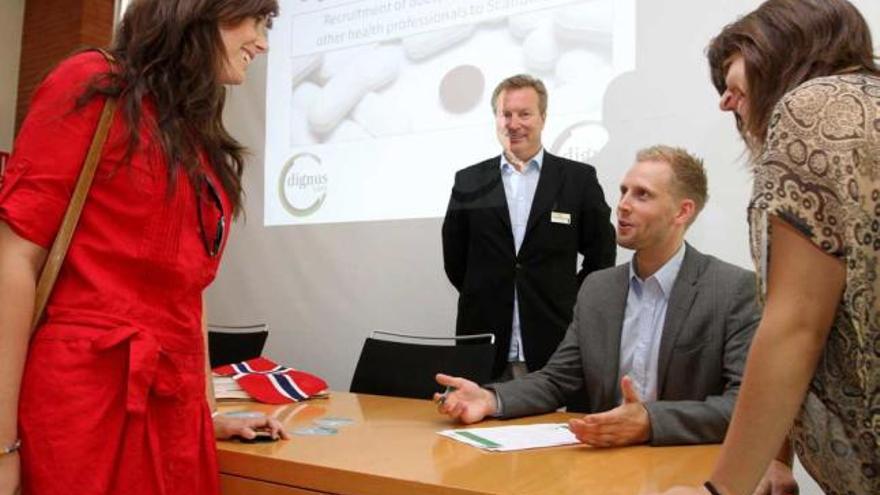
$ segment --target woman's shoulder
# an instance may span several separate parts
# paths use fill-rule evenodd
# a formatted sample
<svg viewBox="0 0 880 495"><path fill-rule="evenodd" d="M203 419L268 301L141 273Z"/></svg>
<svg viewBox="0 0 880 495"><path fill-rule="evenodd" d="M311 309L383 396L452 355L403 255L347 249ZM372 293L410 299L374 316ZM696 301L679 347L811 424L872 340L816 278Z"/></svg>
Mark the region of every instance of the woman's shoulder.
<svg viewBox="0 0 880 495"><path fill-rule="evenodd" d="M809 100L826 103L834 98L844 95L853 95L860 99L866 97L880 98L880 76L861 73L842 74L819 77L807 80L785 94L781 100L784 104L796 101Z"/></svg>
<svg viewBox="0 0 880 495"><path fill-rule="evenodd" d="M109 70L109 64L100 52L94 51L77 53L60 62L40 83L36 88L30 98L26 121L30 123L28 127L37 128L40 122L49 123L74 114L80 114L92 119L92 112L100 111L99 98L94 98L94 106L90 103L84 107L79 104L79 98L87 91L89 86L102 74Z"/></svg>
<svg viewBox="0 0 880 495"><path fill-rule="evenodd" d="M875 111L872 107L880 100L880 78L864 74L844 74L820 77L808 80L786 93L779 101L776 110L802 128L813 128L820 121L830 122L826 119L832 118L833 124L847 128L862 127L866 124L864 116ZM771 124L778 123L778 119L772 119ZM847 133L846 129L838 129L842 132Z"/></svg>
<svg viewBox="0 0 880 495"><path fill-rule="evenodd" d="M100 74L105 73L109 70L109 63L104 56L99 51L93 50L81 52L73 55L60 62L50 73L45 79L44 84L49 85L60 85L80 87L92 81L93 78Z"/></svg>

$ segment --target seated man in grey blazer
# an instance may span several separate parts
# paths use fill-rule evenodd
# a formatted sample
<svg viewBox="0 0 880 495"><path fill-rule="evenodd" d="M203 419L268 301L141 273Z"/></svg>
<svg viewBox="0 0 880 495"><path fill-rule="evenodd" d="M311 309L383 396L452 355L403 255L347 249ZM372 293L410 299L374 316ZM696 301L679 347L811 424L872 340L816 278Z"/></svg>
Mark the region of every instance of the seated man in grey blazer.
<svg viewBox="0 0 880 495"><path fill-rule="evenodd" d="M468 380L440 374L436 380L450 392L434 396L440 412L469 424L487 417L515 417L552 411L583 395L590 413L569 423L580 441L599 448L644 443L663 445L722 442L741 382L747 352L759 315L755 302L755 278L750 272L704 254L684 242L685 233L702 209L708 194L703 162L681 149L657 146L638 152L637 162L622 179L617 214L617 243L634 251L633 262L591 273L580 287L572 321L561 344L543 368L511 382L490 384L482 388Z"/></svg>

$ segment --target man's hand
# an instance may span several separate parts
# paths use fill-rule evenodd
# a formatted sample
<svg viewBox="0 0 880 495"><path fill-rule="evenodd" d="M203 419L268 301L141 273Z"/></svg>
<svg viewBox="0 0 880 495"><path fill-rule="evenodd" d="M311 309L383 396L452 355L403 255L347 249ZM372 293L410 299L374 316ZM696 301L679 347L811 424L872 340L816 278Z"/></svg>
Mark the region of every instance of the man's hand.
<svg viewBox="0 0 880 495"><path fill-rule="evenodd" d="M768 468L753 495L796 495L800 492L798 486L793 476L790 466L778 459L774 459ZM662 493L662 495L705 495L709 492L704 488L678 486L680 487L674 487ZM722 493L729 493L724 489L716 484L716 488Z"/></svg>
<svg viewBox="0 0 880 495"><path fill-rule="evenodd" d="M569 421L570 429L581 442L594 447L615 447L643 443L649 440L651 432L650 420L647 411L633 386L632 380L628 376L624 376L621 381L621 388L624 401L620 406L611 410L601 413L587 415L580 419L573 419Z"/></svg>
<svg viewBox="0 0 880 495"><path fill-rule="evenodd" d="M776 459L774 459L768 467L763 477L753 495L797 495L799 492L799 487L794 477L790 466Z"/></svg>
<svg viewBox="0 0 880 495"><path fill-rule="evenodd" d="M216 439L227 439L237 436L246 439L254 439L257 435L257 431L264 431L269 433L273 439L289 439L290 437L284 429L279 421L271 417L249 418L238 418L225 416L221 414L213 418Z"/></svg>
<svg viewBox="0 0 880 495"><path fill-rule="evenodd" d="M775 458L768 467L759 485L752 494L755 495L796 495L800 492L798 486L793 476L791 468L788 464ZM680 487L674 487L662 493L661 495L705 495L709 492L704 488L690 487ZM723 494L728 492L726 488L723 488L716 483L715 487Z"/></svg>
<svg viewBox="0 0 880 495"><path fill-rule="evenodd" d="M466 379L437 373L436 378L437 383L455 389L446 394L435 393L433 399L438 405L438 411L465 424L475 423L490 415L495 414L497 410L497 405L494 392L480 387L475 383Z"/></svg>

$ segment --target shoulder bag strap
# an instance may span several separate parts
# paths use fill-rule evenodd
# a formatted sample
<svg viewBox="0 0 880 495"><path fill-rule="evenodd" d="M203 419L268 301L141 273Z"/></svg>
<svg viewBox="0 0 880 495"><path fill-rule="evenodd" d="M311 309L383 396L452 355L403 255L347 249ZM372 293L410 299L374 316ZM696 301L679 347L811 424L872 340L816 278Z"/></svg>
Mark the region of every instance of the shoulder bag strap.
<svg viewBox="0 0 880 495"><path fill-rule="evenodd" d="M106 100L95 132L69 204L56 237L52 245L40 275L36 290L34 313L32 324L32 330L36 328L42 317L46 305L66 254L95 174L98 163L111 126L116 107L116 99L111 97ZM103 50L98 50L112 63L112 57Z"/></svg>

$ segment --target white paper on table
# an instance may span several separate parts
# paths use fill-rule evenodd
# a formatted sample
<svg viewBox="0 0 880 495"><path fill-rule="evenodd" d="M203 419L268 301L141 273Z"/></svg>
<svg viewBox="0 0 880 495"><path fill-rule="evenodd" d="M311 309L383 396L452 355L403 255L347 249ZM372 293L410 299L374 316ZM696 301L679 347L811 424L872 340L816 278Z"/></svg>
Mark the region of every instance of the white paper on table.
<svg viewBox="0 0 880 495"><path fill-rule="evenodd" d="M250 399L251 395L244 391L232 377L226 376L212 375L212 379L214 388L214 395L216 400L231 399Z"/></svg>
<svg viewBox="0 0 880 495"><path fill-rule="evenodd" d="M438 434L488 451L512 451L575 444L579 442L565 423L543 423L538 424L447 430L439 431Z"/></svg>

